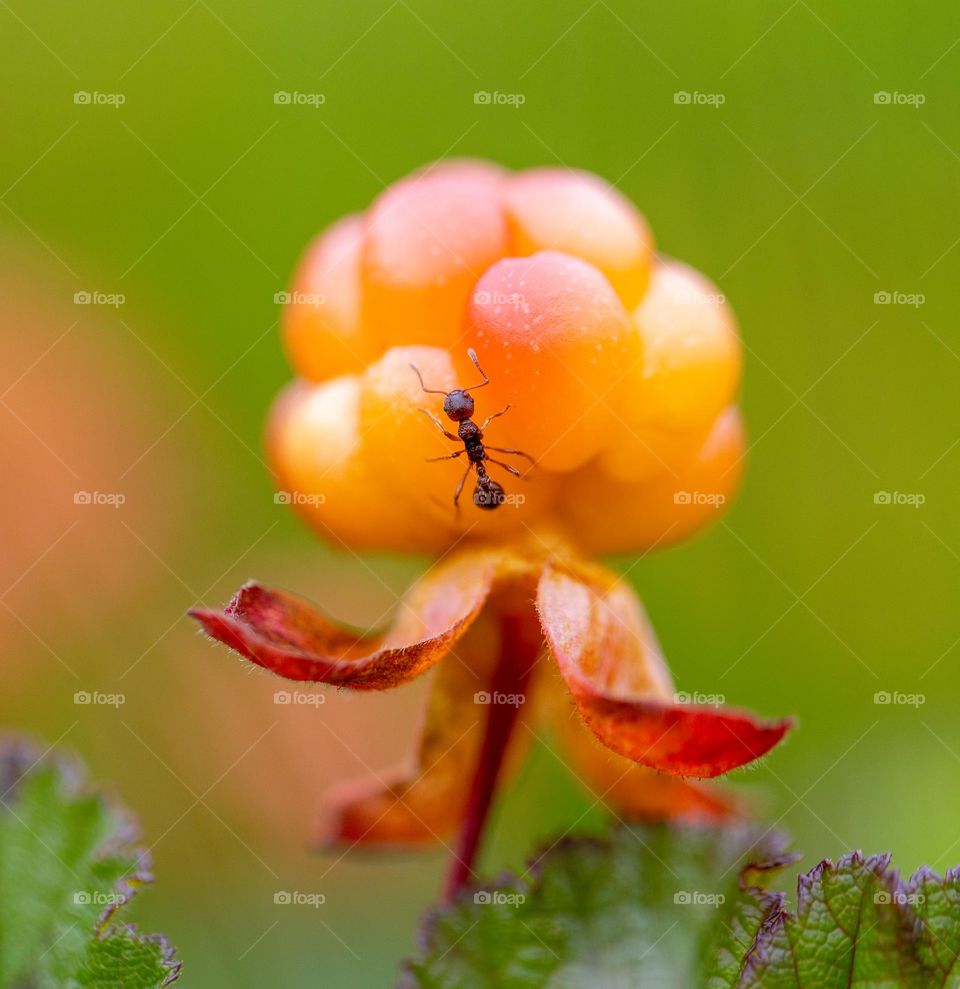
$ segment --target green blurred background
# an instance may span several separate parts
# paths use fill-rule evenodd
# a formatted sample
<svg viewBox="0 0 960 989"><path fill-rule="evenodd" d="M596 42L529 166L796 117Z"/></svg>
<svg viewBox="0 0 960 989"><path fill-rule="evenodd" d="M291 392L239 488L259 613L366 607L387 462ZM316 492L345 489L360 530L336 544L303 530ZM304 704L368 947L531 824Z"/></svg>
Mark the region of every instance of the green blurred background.
<svg viewBox="0 0 960 989"><path fill-rule="evenodd" d="M769 715L796 714L800 727L764 765L736 782L805 850L804 866L849 849L892 850L901 868L960 863L960 747L957 592L960 528L954 506L960 469L956 398L960 355L954 308L960 227L959 8L943 2L917 7L813 3L491 2L467 7L424 0L338 4L196 2L0 4L1 202L4 482L2 723L77 750L140 816L159 880L134 909L139 924L168 933L185 962L185 986L386 986L438 884L443 856L335 861L307 850L319 796L329 781L388 766L411 740L418 685L395 698L334 698L320 710L286 711L271 704L275 684L201 641L182 613L198 601L217 606L248 576L298 589L350 621L372 620L417 570L418 561L342 558L317 545L274 500L259 440L266 407L289 376L279 345L275 299L306 241L331 219L366 206L390 180L445 154L486 156L513 167L554 163L590 169L614 182L647 213L662 250L709 273L737 310L747 351L743 404L753 443L743 493L725 521L690 544L645 558L632 568L681 689L715 692ZM518 862L535 841L565 828L591 805L548 750L537 751L499 808L486 863ZM323 908L273 906L278 889L325 893ZM118 709L74 704L76 690L123 692ZM125 494L123 507L72 505L75 490ZM325 94L321 107L275 105L278 90ZM522 107L475 105L478 90L524 94ZM878 490L924 495L921 507L874 504ZM74 305L74 292L122 293L123 304ZM876 691L923 694L920 706L875 704ZM721 106L675 103L675 92L723 94ZM124 105L74 103L78 91L124 95ZM877 305L876 292L914 297Z"/></svg>

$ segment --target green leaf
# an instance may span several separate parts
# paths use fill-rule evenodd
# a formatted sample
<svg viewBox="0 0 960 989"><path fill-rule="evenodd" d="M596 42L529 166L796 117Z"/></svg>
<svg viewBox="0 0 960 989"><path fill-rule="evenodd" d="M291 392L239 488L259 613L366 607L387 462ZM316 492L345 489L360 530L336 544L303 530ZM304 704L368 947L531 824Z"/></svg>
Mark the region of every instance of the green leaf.
<svg viewBox="0 0 960 989"><path fill-rule="evenodd" d="M935 987L954 989L960 985L960 875L954 870L941 877L923 868L905 884L889 866L889 855L866 858L855 852L834 864L826 860L798 880L797 914L774 911L758 931L745 963L737 989L850 989L931 989Z"/></svg>
<svg viewBox="0 0 960 989"><path fill-rule="evenodd" d="M425 921L422 958L407 964L400 983L406 989L541 989L569 989L586 986L656 986L660 989L686 989L701 984L716 989L735 985L743 952L751 944L753 925L747 903L764 896L758 890L744 897L741 884L761 885L788 861L778 836L756 843L746 829L648 827L621 828L605 839L564 842L545 853L523 877L509 877L492 887L465 893L453 905L435 910ZM718 973L708 984L703 978L708 964ZM753 908L757 917L766 914L766 904Z"/></svg>
<svg viewBox="0 0 960 989"><path fill-rule="evenodd" d="M941 877L923 868L905 883L890 866L890 857L852 854L834 864L826 860L799 878L796 913L786 911L787 896L765 888L790 860L777 838L753 843L747 831L656 827L620 828L607 839L565 842L545 853L523 877L508 876L495 886L465 893L452 905L434 910L424 924L421 958L407 963L400 984L406 989L577 989L584 986L652 986L668 989L960 989L960 869Z"/></svg>
<svg viewBox="0 0 960 989"><path fill-rule="evenodd" d="M79 769L60 760L39 757L29 746L15 742L0 748L0 985L48 989L75 989L79 987L153 989L172 983L180 972L171 950L161 938L140 936L131 926L113 923L115 915L150 877L146 857L134 844L131 820L99 796L85 790Z"/></svg>

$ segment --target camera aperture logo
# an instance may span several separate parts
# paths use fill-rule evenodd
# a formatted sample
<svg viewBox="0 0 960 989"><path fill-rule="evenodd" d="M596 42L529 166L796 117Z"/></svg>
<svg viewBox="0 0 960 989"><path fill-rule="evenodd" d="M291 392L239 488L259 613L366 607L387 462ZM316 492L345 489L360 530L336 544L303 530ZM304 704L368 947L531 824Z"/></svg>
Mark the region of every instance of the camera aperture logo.
<svg viewBox="0 0 960 989"><path fill-rule="evenodd" d="M309 906L314 908L318 908L326 902L325 894L312 892L294 891L278 891L273 894L273 902L275 905L290 906Z"/></svg>
<svg viewBox="0 0 960 989"><path fill-rule="evenodd" d="M273 104L283 106L302 106L311 107L316 109L325 104L326 100L326 94L322 93L308 93L297 91L278 91L273 94Z"/></svg>

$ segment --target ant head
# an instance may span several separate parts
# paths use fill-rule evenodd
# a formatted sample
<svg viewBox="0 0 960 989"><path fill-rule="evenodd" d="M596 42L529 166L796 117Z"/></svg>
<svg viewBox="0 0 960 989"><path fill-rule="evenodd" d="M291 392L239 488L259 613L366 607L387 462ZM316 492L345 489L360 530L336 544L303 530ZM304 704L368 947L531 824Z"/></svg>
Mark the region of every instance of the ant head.
<svg viewBox="0 0 960 989"><path fill-rule="evenodd" d="M493 510L502 505L505 499L505 492L501 485L488 477L480 477L477 482L473 495L473 502L476 507L485 510Z"/></svg>
<svg viewBox="0 0 960 989"><path fill-rule="evenodd" d="M443 406L444 413L453 421L458 422L472 416L474 411L474 401L467 391L460 389L456 389L446 394Z"/></svg>

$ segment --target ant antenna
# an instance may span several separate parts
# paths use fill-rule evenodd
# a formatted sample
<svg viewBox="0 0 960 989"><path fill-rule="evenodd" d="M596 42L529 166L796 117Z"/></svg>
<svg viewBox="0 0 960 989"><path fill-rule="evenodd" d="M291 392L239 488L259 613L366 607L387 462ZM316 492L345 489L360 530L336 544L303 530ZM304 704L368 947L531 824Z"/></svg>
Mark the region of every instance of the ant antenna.
<svg viewBox="0 0 960 989"><path fill-rule="evenodd" d="M467 352L472 362L479 372L483 377L483 382L458 390L466 392L477 389L486 385L489 383L489 376L481 369L475 350L469 347ZM424 383L422 375L417 366L411 363L410 366L417 375L422 389L425 393L440 394L447 396L448 392L442 390L428 389Z"/></svg>
<svg viewBox="0 0 960 989"><path fill-rule="evenodd" d="M487 385L489 382L489 378L480 366L475 350L472 348L468 348L467 353L474 365L482 376L484 380L480 384L469 386L461 390L465 391L471 391Z"/></svg>
<svg viewBox="0 0 960 989"><path fill-rule="evenodd" d="M425 385L421 373L417 367L411 363L409 366L414 370L418 377L423 391L427 393L430 393L446 395L448 393L442 390L428 389Z"/></svg>

